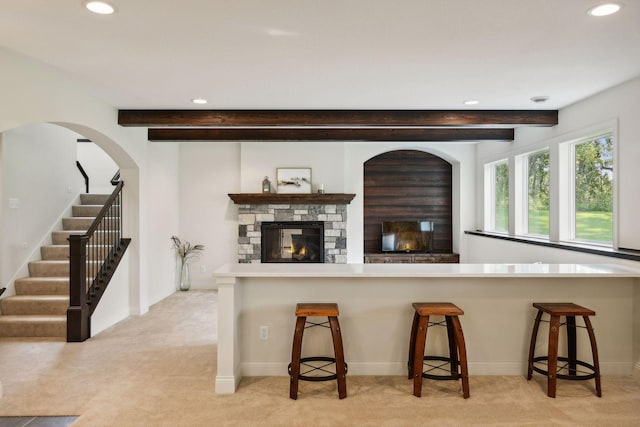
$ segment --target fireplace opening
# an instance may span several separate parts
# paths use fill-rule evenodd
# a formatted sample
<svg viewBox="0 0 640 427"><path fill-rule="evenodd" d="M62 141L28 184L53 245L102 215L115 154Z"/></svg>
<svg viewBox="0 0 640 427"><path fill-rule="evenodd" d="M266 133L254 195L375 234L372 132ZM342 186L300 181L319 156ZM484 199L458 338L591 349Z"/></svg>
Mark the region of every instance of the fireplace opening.
<svg viewBox="0 0 640 427"><path fill-rule="evenodd" d="M324 263L324 222L320 221L294 221L290 222L262 222L261 227L261 262L266 263Z"/></svg>

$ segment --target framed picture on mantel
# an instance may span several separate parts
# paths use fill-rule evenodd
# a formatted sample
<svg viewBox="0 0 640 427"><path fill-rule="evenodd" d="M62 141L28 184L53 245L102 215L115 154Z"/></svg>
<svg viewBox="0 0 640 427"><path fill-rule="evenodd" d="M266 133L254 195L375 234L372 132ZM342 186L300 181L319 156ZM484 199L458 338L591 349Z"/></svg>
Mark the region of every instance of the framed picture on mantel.
<svg viewBox="0 0 640 427"><path fill-rule="evenodd" d="M311 193L311 168L277 168L276 178L277 184L277 193L287 194L302 193Z"/></svg>

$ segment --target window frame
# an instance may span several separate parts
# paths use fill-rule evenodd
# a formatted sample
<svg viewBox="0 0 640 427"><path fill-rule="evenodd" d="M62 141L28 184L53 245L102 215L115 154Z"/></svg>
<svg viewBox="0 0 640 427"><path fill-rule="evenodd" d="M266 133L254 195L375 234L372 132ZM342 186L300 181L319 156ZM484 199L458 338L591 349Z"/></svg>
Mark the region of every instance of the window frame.
<svg viewBox="0 0 640 427"><path fill-rule="evenodd" d="M616 150L616 141L614 129L607 129L596 133L593 133L583 137L571 140L560 144L560 147L568 161L566 171L566 179L564 180L567 184L566 200L561 200L561 203L565 203L566 218L559 222L565 226L561 233L561 240L569 243L584 244L594 246L610 247L615 248L616 224L616 167L617 163L615 154ZM612 234L610 242L580 239L576 237L576 147L580 145L601 139L602 138L610 138L612 142L611 154L612 160L612 185L613 189L612 200Z"/></svg>
<svg viewBox="0 0 640 427"><path fill-rule="evenodd" d="M522 154L516 157L519 165L521 174L519 186L521 186L518 199L516 203L520 205L519 213L520 217L518 222L519 226L518 234L535 238L545 238L550 239L551 235L552 211L551 206L552 200L551 196L552 184L551 179L549 183L549 220L549 229L547 234L543 234L531 233L529 229L529 157L543 153L546 153L549 158L549 177L551 178L551 172L552 164L551 151L549 146L545 146Z"/></svg>
<svg viewBox="0 0 640 427"><path fill-rule="evenodd" d="M511 197L509 193L507 201L509 206L507 213L507 230L496 230L496 203L497 199L496 184L496 170L498 166L503 164L507 166L508 179L510 188L510 175L509 158L503 159L491 162L484 165L485 199L484 229L496 233L509 234L510 230L510 217L509 213L511 201Z"/></svg>

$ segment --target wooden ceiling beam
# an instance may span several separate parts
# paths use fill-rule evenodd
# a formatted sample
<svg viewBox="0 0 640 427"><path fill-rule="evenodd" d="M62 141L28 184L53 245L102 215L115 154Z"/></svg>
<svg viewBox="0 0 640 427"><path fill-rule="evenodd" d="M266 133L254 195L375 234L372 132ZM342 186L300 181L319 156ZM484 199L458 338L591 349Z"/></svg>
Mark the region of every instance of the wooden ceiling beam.
<svg viewBox="0 0 640 427"><path fill-rule="evenodd" d="M321 127L487 127L552 126L558 124L558 110L552 110L119 110L118 123L123 126L162 127Z"/></svg>
<svg viewBox="0 0 640 427"><path fill-rule="evenodd" d="M341 128L254 128L250 129L242 128L150 128L148 132L148 141L440 141L444 142L459 141L512 141L514 137L514 128L355 128L351 129Z"/></svg>

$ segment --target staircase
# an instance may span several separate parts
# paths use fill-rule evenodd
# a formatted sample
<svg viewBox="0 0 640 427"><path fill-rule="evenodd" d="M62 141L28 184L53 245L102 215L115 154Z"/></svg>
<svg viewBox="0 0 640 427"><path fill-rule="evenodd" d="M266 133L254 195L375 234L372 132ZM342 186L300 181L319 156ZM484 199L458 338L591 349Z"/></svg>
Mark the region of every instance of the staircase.
<svg viewBox="0 0 640 427"><path fill-rule="evenodd" d="M52 245L41 247L41 260L29 262L29 276L15 280L16 295L0 300L0 337L56 337L65 338L67 334L67 309L69 305L69 245L67 239L70 234L82 234L88 229L110 195L81 194L81 205L72 206L72 218L62 218L63 231L52 232Z"/></svg>

